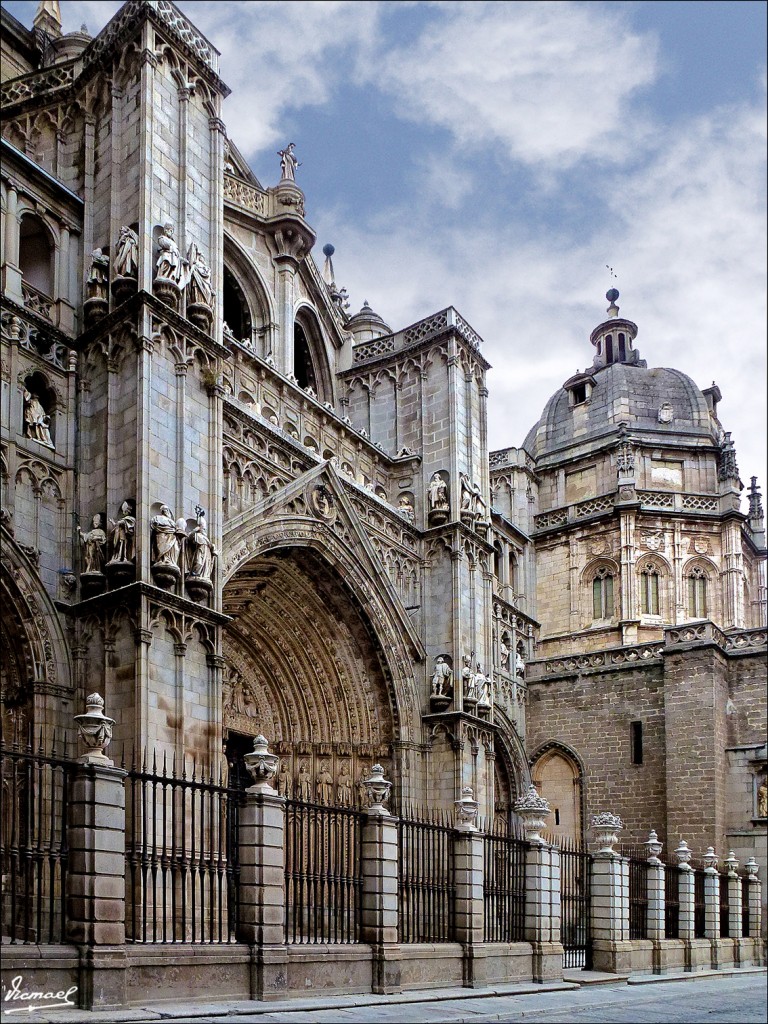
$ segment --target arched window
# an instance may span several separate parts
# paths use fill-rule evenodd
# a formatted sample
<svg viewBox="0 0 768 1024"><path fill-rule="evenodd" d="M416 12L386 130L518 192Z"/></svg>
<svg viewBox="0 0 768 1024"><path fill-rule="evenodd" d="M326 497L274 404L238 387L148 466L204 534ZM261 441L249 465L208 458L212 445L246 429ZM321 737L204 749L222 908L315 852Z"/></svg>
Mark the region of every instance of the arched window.
<svg viewBox="0 0 768 1024"><path fill-rule="evenodd" d="M501 581L502 552L500 542L494 543L493 560L493 572L499 584Z"/></svg>
<svg viewBox="0 0 768 1024"><path fill-rule="evenodd" d="M532 780L539 794L549 801L552 811L552 816L549 821L548 828L555 836L568 838L578 843L582 838L581 789L582 779L582 772L579 764L573 755L564 749L556 747L545 750L535 758L531 768Z"/></svg>
<svg viewBox="0 0 768 1024"><path fill-rule="evenodd" d="M19 265L24 282L47 297L53 297L53 263L54 247L50 234L41 219L33 215L27 214L22 217L19 234Z"/></svg>
<svg viewBox="0 0 768 1024"><path fill-rule="evenodd" d="M613 338L611 334L606 337L606 363L612 363L614 358L613 353Z"/></svg>
<svg viewBox="0 0 768 1024"><path fill-rule="evenodd" d="M509 558L509 584L514 594L520 594L519 579L519 568L517 556L514 551L510 551Z"/></svg>
<svg viewBox="0 0 768 1024"><path fill-rule="evenodd" d="M640 571L640 596L641 614L658 616L661 614L660 607L660 574L658 566L651 561L643 565Z"/></svg>
<svg viewBox="0 0 768 1024"><path fill-rule="evenodd" d="M230 270L225 265L223 283L223 318L232 336L239 341L245 341L250 344L252 339L252 320L248 303L237 280Z"/></svg>
<svg viewBox="0 0 768 1024"><path fill-rule="evenodd" d="M317 393L317 377L312 359L309 344L304 329L301 324L297 323L294 326L294 374L299 384L303 388L311 387Z"/></svg>
<svg viewBox="0 0 768 1024"><path fill-rule="evenodd" d="M688 573L688 613L690 618L706 618L708 613L708 575L701 566L696 566Z"/></svg>
<svg viewBox="0 0 768 1024"><path fill-rule="evenodd" d="M618 337L619 357L619 361L624 361L626 357L626 341L624 333L619 333Z"/></svg>
<svg viewBox="0 0 768 1024"><path fill-rule="evenodd" d="M614 582L612 569L606 567L600 567L595 574L592 583L593 617L596 620L608 619L613 617L614 609Z"/></svg>

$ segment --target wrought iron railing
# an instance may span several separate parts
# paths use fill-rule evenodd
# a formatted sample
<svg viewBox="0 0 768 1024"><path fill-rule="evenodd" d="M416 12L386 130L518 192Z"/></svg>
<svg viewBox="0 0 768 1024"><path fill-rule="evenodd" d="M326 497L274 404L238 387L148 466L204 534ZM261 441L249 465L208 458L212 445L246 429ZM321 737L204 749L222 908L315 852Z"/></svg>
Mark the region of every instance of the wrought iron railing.
<svg viewBox="0 0 768 1024"><path fill-rule="evenodd" d="M484 847L484 942L516 942L525 940L525 863L528 844L521 840L505 834L487 834L483 837Z"/></svg>
<svg viewBox="0 0 768 1024"><path fill-rule="evenodd" d="M706 922L705 881L705 875L703 869L696 869L694 873L694 938L705 938Z"/></svg>
<svg viewBox="0 0 768 1024"><path fill-rule="evenodd" d="M647 939L648 899L647 887L648 883L648 861L637 857L629 857L629 939Z"/></svg>
<svg viewBox="0 0 768 1024"><path fill-rule="evenodd" d="M720 938L731 938L730 932L729 897L729 880L727 874L720 874L719 883L719 918Z"/></svg>
<svg viewBox="0 0 768 1024"><path fill-rule="evenodd" d="M44 753L42 735L36 750L31 743L5 745L0 739L0 781L2 785L2 814L0 818L0 929L3 943L59 944L66 940L67 823L71 781L76 764L57 748L55 737L49 753Z"/></svg>
<svg viewBox="0 0 768 1024"><path fill-rule="evenodd" d="M358 810L328 806L288 799L286 803L285 856L285 883L286 905L285 941L292 944L327 943L355 943L360 941L362 918L362 830L366 815Z"/></svg>
<svg viewBox="0 0 768 1024"><path fill-rule="evenodd" d="M455 831L444 817L408 811L398 820L398 938L401 943L443 942L454 941L454 909L455 899L454 876L454 847Z"/></svg>
<svg viewBox="0 0 768 1024"><path fill-rule="evenodd" d="M578 845L565 838L555 840L560 852L561 882L561 937L564 950L563 963L564 968L578 968L591 969L592 963L591 924L592 919L591 896L591 874L592 856Z"/></svg>
<svg viewBox="0 0 768 1024"><path fill-rule="evenodd" d="M750 889L749 876L744 874L741 879L741 893L742 897L741 914L741 931L742 937L749 937L750 933L749 896Z"/></svg>
<svg viewBox="0 0 768 1024"><path fill-rule="evenodd" d="M681 872L678 866L667 864L665 868L665 938L670 939L679 939L680 902L680 884Z"/></svg>
<svg viewBox="0 0 768 1024"><path fill-rule="evenodd" d="M205 769L183 763L179 774L175 757L169 769L165 755L159 768L155 757L150 768L145 761L128 769L126 783L126 942L149 943L226 943L235 942L238 910L238 822L243 786L238 774L225 768Z"/></svg>

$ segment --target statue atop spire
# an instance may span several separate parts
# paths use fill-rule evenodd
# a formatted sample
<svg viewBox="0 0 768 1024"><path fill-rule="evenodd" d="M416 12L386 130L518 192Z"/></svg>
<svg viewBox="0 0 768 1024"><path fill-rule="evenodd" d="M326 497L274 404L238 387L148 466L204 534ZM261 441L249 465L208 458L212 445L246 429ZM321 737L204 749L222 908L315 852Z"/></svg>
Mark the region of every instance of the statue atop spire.
<svg viewBox="0 0 768 1024"><path fill-rule="evenodd" d="M60 5L59 0L40 0L39 6L34 19L33 24L34 29L45 34L51 38L59 38L62 34L62 23Z"/></svg>

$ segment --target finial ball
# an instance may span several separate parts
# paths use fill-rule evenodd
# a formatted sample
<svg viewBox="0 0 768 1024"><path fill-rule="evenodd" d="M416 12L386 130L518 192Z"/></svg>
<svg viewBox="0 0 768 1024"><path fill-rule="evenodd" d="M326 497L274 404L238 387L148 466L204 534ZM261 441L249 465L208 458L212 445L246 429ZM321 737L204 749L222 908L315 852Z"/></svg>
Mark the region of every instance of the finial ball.
<svg viewBox="0 0 768 1024"><path fill-rule="evenodd" d="M610 288L606 294L606 298L610 303L615 303L619 296L619 291L614 288Z"/></svg>
<svg viewBox="0 0 768 1024"><path fill-rule="evenodd" d="M327 257L331 257L335 252L335 247L331 243L327 243L323 246L322 253Z"/></svg>

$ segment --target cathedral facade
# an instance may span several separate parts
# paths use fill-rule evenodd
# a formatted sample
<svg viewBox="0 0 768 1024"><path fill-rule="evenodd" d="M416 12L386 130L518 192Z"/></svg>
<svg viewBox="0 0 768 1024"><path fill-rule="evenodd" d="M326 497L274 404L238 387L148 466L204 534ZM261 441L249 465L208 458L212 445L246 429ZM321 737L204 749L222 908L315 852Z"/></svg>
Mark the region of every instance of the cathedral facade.
<svg viewBox="0 0 768 1024"><path fill-rule="evenodd" d="M215 47L170 3L129 0L96 38L62 32L56 4L42 3L31 31L3 12L2 263L2 736L74 739L73 717L98 690L115 722L112 748L210 764L239 759L262 733L280 758L280 792L326 802L356 800L360 781L377 761L392 781L396 807L418 804L447 809L471 786L483 818L513 820L513 804L533 782L554 808L552 833L580 841L593 814L607 809L623 817L628 842L642 842L652 826L667 846L680 840L765 861L766 554L763 509L754 477L745 514L733 444L717 418L720 394L671 369L649 368L636 347L637 326L621 315L612 289L606 318L592 332L593 364L558 389L521 446L488 452L488 364L474 328L451 306L395 331L367 305L353 315L335 276L330 245L320 258L290 144L270 186L257 180L226 131L226 94Z"/></svg>

